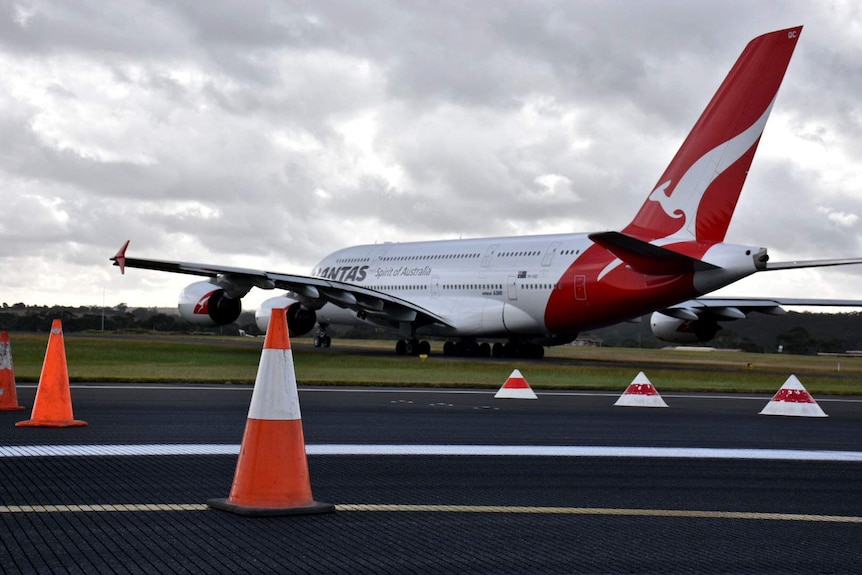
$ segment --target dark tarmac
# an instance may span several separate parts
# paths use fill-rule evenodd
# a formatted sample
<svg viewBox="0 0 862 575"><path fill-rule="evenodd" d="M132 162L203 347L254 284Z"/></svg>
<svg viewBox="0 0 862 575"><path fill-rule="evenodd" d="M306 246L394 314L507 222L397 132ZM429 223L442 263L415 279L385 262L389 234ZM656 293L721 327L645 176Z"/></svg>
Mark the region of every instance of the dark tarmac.
<svg viewBox="0 0 862 575"><path fill-rule="evenodd" d="M250 398L251 386L72 385L75 417L90 422L88 427L63 429L15 428L30 412L0 413L0 570L11 573L838 573L862 572L862 401L858 398L816 398L830 417L821 419L759 416L767 396L664 395L669 409L613 408L616 394L539 394L539 401L495 400L489 391L301 389L300 396L314 499L336 504L336 514L252 519L207 508L205 501L229 494ZM456 448L465 453L514 449L519 455L446 455ZM18 385L19 402L32 407L34 386ZM168 451L179 455L146 455Z"/></svg>

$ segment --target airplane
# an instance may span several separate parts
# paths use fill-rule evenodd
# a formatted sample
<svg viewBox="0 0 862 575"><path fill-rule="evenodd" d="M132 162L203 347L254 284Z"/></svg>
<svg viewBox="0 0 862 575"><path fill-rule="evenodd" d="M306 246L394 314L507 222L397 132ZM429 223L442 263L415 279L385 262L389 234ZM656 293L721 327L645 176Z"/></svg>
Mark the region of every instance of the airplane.
<svg viewBox="0 0 862 575"><path fill-rule="evenodd" d="M285 294L266 300L256 312L257 326L265 332L272 308L286 308L290 335L305 335L316 327L315 346L330 347L327 327L338 324L383 326L399 333L395 351L400 355L429 354L431 345L421 337L444 337L443 355L542 358L545 346L571 343L579 333L650 315L652 332L663 340L679 343L706 342L716 335L720 321L739 320L751 312L784 313L783 305L859 305L859 301L767 298L710 298L705 295L758 272L862 263L862 258L800 261L772 263L765 247L725 243L725 236L770 111L801 32L802 26L767 33L749 42L630 224L618 231L357 245L326 255L308 276L213 265L126 257L128 241L111 260L125 273L125 268L140 268L208 277L186 287L180 294L178 308L183 317L201 325L226 325L238 319L242 299L252 288L285 290Z"/></svg>

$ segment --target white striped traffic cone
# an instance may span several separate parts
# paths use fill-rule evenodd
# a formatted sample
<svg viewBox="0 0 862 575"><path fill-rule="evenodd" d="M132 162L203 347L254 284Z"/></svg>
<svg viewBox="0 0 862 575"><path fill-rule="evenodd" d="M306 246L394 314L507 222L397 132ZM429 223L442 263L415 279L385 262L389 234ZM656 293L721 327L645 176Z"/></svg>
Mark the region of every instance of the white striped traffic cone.
<svg viewBox="0 0 862 575"><path fill-rule="evenodd" d="M791 375L760 413L764 415L777 415L811 417L829 417L827 415L804 387L795 375Z"/></svg>
<svg viewBox="0 0 862 575"><path fill-rule="evenodd" d="M614 406L647 407L669 407L643 372L639 373L615 403Z"/></svg>
<svg viewBox="0 0 862 575"><path fill-rule="evenodd" d="M19 405L17 395L15 384L14 369L12 358L11 347L8 332L2 331L0 334L0 411L20 411L26 408Z"/></svg>
<svg viewBox="0 0 862 575"><path fill-rule="evenodd" d="M496 398L525 399L539 399L519 370L515 369L494 396Z"/></svg>
<svg viewBox="0 0 862 575"><path fill-rule="evenodd" d="M213 508L251 516L267 516L324 513L334 511L334 505L315 501L312 496L293 359L284 308L273 308L260 361L233 483L229 497L225 499L213 499L206 502Z"/></svg>

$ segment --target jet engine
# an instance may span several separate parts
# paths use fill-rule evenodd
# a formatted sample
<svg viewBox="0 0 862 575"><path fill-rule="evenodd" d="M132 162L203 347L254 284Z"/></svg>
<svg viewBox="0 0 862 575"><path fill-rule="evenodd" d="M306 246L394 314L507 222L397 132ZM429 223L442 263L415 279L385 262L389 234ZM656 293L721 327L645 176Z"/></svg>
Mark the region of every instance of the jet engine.
<svg viewBox="0 0 862 575"><path fill-rule="evenodd" d="M661 340L673 343L686 344L707 342L712 339L721 328L715 319L707 318L702 318L691 320L674 318L655 311L650 317L650 326L654 335Z"/></svg>
<svg viewBox="0 0 862 575"><path fill-rule="evenodd" d="M290 336L300 336L309 332L313 329L317 322L316 311L303 307L299 301L283 296L279 296L263 301L255 314L256 323L258 328L265 333L267 330L273 308L283 308L287 309L287 320Z"/></svg>
<svg viewBox="0 0 862 575"><path fill-rule="evenodd" d="M241 315L242 307L241 298L228 298L223 289L207 281L202 281L191 284L184 288L179 297L178 309L181 316L195 324L205 326L226 325L235 321Z"/></svg>

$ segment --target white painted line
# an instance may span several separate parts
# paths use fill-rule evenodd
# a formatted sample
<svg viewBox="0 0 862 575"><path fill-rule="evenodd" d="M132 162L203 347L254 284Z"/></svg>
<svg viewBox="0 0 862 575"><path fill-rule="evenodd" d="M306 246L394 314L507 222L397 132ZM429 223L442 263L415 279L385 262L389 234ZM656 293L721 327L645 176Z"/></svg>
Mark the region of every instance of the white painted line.
<svg viewBox="0 0 862 575"><path fill-rule="evenodd" d="M23 457L65 457L69 456L80 457L103 456L159 456L182 455L238 455L240 445L230 444L147 444L135 445L42 445L20 446L0 446L0 458Z"/></svg>
<svg viewBox="0 0 862 575"><path fill-rule="evenodd" d="M306 445L307 455L332 456L494 456L517 457L593 457L648 458L727 459L810 461L862 462L862 452L848 451L777 450L769 449L625 447L581 446L451 445L322 444ZM240 446L235 444L146 444L142 445L54 445L0 446L0 458L31 457L153 456L188 455L238 455Z"/></svg>
<svg viewBox="0 0 862 575"><path fill-rule="evenodd" d="M495 445L308 445L306 453L317 455L412 455L435 456L443 455L484 456L588 457L663 458L716 459L794 460L805 461L843 461L862 462L862 452L751 449L687 448L574 446L517 446Z"/></svg>
<svg viewBox="0 0 862 575"><path fill-rule="evenodd" d="M166 384L101 384L71 383L70 388L75 389L110 390L137 391L142 390L177 391L233 391L250 392L254 389L252 384L202 384L198 385L178 384L164 383ZM36 389L38 384L16 384L16 389Z"/></svg>
<svg viewBox="0 0 862 575"><path fill-rule="evenodd" d="M303 393L346 393L369 394L439 394L462 395L485 395L493 397L498 389L396 388L358 388L331 386L310 387L301 385L298 390ZM193 391L228 391L249 393L254 389L252 384L203 384L195 385L166 383L162 384L98 384L74 383L70 385L74 389L136 390ZM662 393L662 397L707 400L739 400L768 401L772 394L749 395L741 394L690 393L671 393ZM622 386L619 391L540 391L535 391L539 397L617 397L625 390ZM829 397L814 397L819 402L852 403L862 403L862 399L850 397L831 396ZM16 384L18 389L36 389L37 384Z"/></svg>
<svg viewBox="0 0 862 575"><path fill-rule="evenodd" d="M438 394L461 395L485 395L493 397L498 389L394 388L356 388L332 386L311 387L301 386L297 389L303 393L346 393L369 394ZM70 386L75 389L138 390L189 391L226 391L250 393L253 389L252 384L207 384L193 385L164 383L166 384L98 384L74 383ZM671 393L662 393L662 397L707 400L729 400L768 401L772 394L751 395L739 394L693 393ZM617 397L625 390L621 386L620 391L535 391L539 397ZM814 398L819 402L852 403L862 403L862 398L831 396ZM18 389L35 389L37 384L16 384Z"/></svg>

